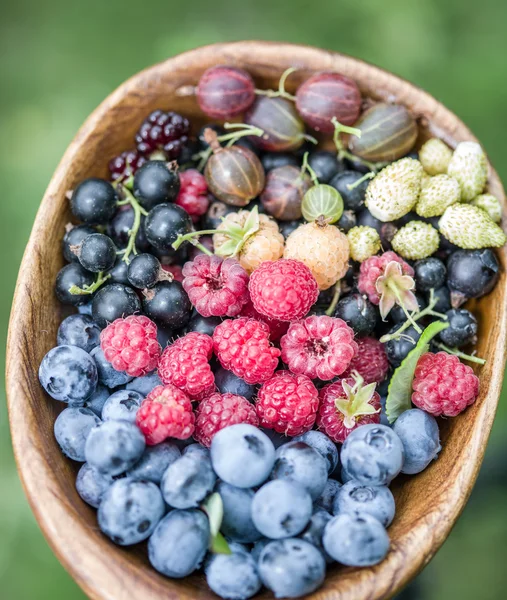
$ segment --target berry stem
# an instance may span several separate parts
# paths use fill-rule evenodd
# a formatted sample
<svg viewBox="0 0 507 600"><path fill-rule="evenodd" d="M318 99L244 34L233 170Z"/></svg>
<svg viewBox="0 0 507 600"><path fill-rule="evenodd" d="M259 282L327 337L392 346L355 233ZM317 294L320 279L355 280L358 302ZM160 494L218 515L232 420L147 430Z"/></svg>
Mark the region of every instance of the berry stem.
<svg viewBox="0 0 507 600"><path fill-rule="evenodd" d="M147 216L148 214L146 210L142 207L134 196L125 185L115 184L116 189L120 192L121 195L126 197L124 199L117 202L118 207L119 206L130 204L134 211L134 221L132 227L128 232L129 240L126 248L120 252L123 256L122 260L128 264L130 261L130 255L132 254L137 255L137 250L135 245L135 241L141 222L141 215Z"/></svg>
<svg viewBox="0 0 507 600"><path fill-rule="evenodd" d="M263 95L272 98L277 97L281 97L287 99L294 102L296 98L285 90L285 83L289 75L298 70L294 67L290 67L283 72L280 78L279 83L278 90L270 90L272 89L265 90L259 89L255 89L255 93L258 95Z"/></svg>
<svg viewBox="0 0 507 600"><path fill-rule="evenodd" d="M373 163L354 155L345 149L344 145L340 138L340 134L343 133L353 135L360 138L362 133L360 129L343 125L334 116L331 121L335 128L333 136L333 142L337 150L339 160L347 159L351 161L357 161L364 165L374 173L385 164L383 163Z"/></svg>
<svg viewBox="0 0 507 600"><path fill-rule="evenodd" d="M195 231L182 235L180 234L172 245L173 250L178 250L182 243L186 241L190 241L190 242L198 247L202 246L198 241L193 239L202 235L211 235L217 233L224 233L224 230L215 230L211 229L209 230ZM199 246L196 245L199 244Z"/></svg>
<svg viewBox="0 0 507 600"><path fill-rule="evenodd" d="M450 348L443 344L438 342L434 344L440 349L444 351L449 354L451 354L468 361L482 365L486 364L486 360L481 358L474 355L469 355L460 351L459 349L455 348Z"/></svg>
<svg viewBox="0 0 507 600"><path fill-rule="evenodd" d="M351 191L357 187L366 180L371 179L375 176L375 172L374 171L370 171L354 182L354 183L346 185L347 189Z"/></svg>
<svg viewBox="0 0 507 600"><path fill-rule="evenodd" d="M308 152L304 152L303 160L301 168L301 177L307 171L309 174L313 183L315 186L319 185L319 181L315 172L310 166L308 162L308 158L309 154Z"/></svg>
<svg viewBox="0 0 507 600"><path fill-rule="evenodd" d="M399 305L402 309L404 313L407 318L407 322L413 326L417 333L422 334L422 329L418 326L416 322L405 306L402 298L397 286L391 282L387 282L387 286L394 294L397 300Z"/></svg>
<svg viewBox="0 0 507 600"><path fill-rule="evenodd" d="M335 284L334 290L334 294L331 302L325 313L328 316L332 316L340 297L341 291L341 287L340 282L339 282Z"/></svg>
<svg viewBox="0 0 507 600"><path fill-rule="evenodd" d="M74 285L69 288L69 293L73 295L93 294L103 283L108 280L111 276L110 274L105 275L102 271L98 273L96 281L90 285L86 285L82 288L78 287L79 286Z"/></svg>

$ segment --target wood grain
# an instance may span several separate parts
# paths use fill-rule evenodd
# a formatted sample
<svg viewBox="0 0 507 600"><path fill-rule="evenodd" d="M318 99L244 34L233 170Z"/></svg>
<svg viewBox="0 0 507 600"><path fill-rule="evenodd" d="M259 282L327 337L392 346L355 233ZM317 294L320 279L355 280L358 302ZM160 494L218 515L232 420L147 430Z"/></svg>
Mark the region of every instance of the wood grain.
<svg viewBox="0 0 507 600"><path fill-rule="evenodd" d="M21 266L11 316L7 353L7 392L13 444L22 482L39 524L59 559L91 598L103 600L182 600L215 598L200 574L181 581L165 579L149 567L144 546L126 550L113 545L98 531L95 512L82 502L73 487L77 468L62 456L53 437L53 421L62 407L44 395L37 380L37 367L45 353L55 344L56 331L63 314L53 292L53 282L62 262L60 247L65 224L70 218L65 192L86 176L105 176L108 159L132 145L133 136L145 115L155 107L185 112L198 128L204 123L194 98L185 91L196 84L200 74L211 65L230 64L244 68L252 74L258 87L275 87L281 73L291 65L300 70L289 78L289 92L316 70L335 70L356 80L366 97L405 104L425 124L424 137L432 133L454 146L458 141L475 139L465 124L430 95L398 77L356 59L310 47L262 42L241 42L203 47L173 58L144 71L127 81L102 103L84 124L64 155L43 198ZM507 322L505 288L506 249L499 252L503 270L499 284L488 297L472 304L480 325L479 355L487 358L487 364L479 370L481 388L479 400L460 417L440 422L444 448L438 460L420 476L399 478L394 485L398 513L390 530L392 547L386 560L374 568L356 569L331 566L324 586L311 597L316 599L353 600L388 598L397 592L426 565L448 535L470 493L480 467L500 393L506 356ZM488 188L505 203L504 191L495 171L491 167ZM257 598L271 598L266 591Z"/></svg>

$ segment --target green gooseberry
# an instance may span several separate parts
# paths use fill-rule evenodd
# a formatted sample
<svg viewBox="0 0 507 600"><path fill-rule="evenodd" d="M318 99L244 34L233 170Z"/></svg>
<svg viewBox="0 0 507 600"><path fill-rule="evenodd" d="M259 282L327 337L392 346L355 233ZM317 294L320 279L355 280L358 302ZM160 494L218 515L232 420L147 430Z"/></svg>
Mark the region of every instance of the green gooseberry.
<svg viewBox="0 0 507 600"><path fill-rule="evenodd" d="M310 223L322 218L329 224L334 223L339 220L343 213L344 209L343 199L337 190L329 185L323 184L317 184L308 190L305 194L303 199L301 208L304 219Z"/></svg>

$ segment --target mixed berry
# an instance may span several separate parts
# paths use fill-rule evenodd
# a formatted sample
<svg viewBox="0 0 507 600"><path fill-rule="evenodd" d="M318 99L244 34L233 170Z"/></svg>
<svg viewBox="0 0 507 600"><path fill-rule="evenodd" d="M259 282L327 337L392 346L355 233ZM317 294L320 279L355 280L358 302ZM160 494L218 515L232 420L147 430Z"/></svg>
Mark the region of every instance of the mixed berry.
<svg viewBox="0 0 507 600"><path fill-rule="evenodd" d="M468 362L479 368L484 361L471 352L481 328L466 300L487 295L498 281L500 265L494 249L505 245L499 200L487 191L487 158L477 142L460 142L454 150L435 137L415 147L420 132L416 118L402 105L379 103L365 107L357 83L336 72L317 73L301 83L293 96L284 87L295 68L284 72L277 90L259 90L250 74L236 67L218 66L207 70L196 85L197 103L206 117L217 120L196 133L186 116L157 109L141 123L131 149L109 158L110 179L87 178L68 194L74 220L62 233L65 265L58 274L54 291L61 302L79 309L60 324L56 345L43 358L39 371L40 384L52 398L65 404L54 425L55 437L65 456L82 465L76 479L77 493L98 511L98 528L117 545L126 546L146 541L149 561L155 570L170 578L183 578L202 568L210 588L222 598L244 600L266 587L277 597L301 597L318 589L331 562L359 568L380 563L390 550L387 529L395 517L395 499L388 486L400 474L417 475L437 458L441 448L438 417L455 417L476 401L481 381Z"/></svg>

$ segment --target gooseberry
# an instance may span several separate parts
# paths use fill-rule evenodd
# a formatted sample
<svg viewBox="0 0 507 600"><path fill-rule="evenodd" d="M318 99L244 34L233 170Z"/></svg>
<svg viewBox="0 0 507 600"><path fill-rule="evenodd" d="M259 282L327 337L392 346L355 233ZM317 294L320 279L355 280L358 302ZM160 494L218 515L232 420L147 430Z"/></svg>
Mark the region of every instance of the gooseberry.
<svg viewBox="0 0 507 600"><path fill-rule="evenodd" d="M249 73L242 69L228 66L216 66L208 69L204 72L199 81L196 93L198 102L201 109L207 116L216 119L224 120L239 115L248 109L255 99L255 84Z"/></svg>

